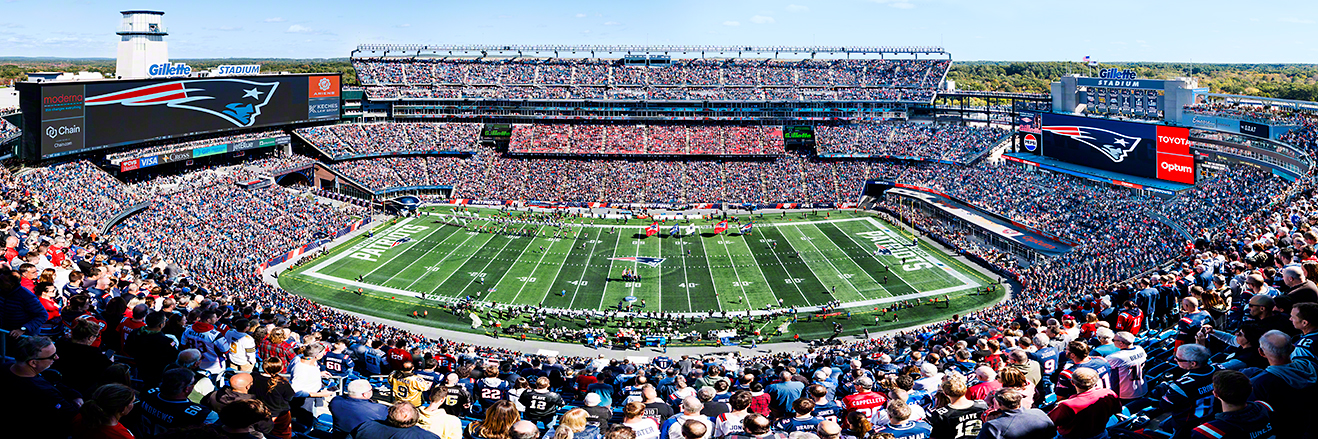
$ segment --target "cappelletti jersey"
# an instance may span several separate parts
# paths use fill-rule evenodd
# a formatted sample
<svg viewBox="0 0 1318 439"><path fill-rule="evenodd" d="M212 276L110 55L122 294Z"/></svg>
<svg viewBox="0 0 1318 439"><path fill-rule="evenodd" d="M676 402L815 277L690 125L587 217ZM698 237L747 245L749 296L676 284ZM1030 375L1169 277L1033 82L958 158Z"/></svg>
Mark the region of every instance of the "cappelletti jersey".
<svg viewBox="0 0 1318 439"><path fill-rule="evenodd" d="M876 422L879 418L882 410L887 401L886 396L872 391L864 392L846 396L843 400L843 405L847 412L860 411L870 418L872 422Z"/></svg>

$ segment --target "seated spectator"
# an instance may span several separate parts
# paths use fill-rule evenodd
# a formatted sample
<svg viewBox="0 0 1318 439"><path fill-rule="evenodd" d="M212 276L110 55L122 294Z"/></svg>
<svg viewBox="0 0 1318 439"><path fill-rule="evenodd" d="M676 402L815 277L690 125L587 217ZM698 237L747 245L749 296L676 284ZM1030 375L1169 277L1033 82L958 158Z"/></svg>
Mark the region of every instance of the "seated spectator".
<svg viewBox="0 0 1318 439"><path fill-rule="evenodd" d="M684 426L690 422L694 422L702 425L703 435L701 439L708 439L713 431L713 426L708 417L701 414L704 406L697 397L692 396L682 400L679 407L681 411L680 413L666 421L664 425L667 429L660 429L667 431L666 439L681 439L684 432L688 430Z"/></svg>
<svg viewBox="0 0 1318 439"><path fill-rule="evenodd" d="M1176 432L1174 437L1181 438L1188 437L1191 429L1212 418L1216 412L1213 407L1204 407L1198 402L1211 395L1213 374L1218 370L1209 360L1210 353L1205 347L1195 344L1185 344L1176 349L1174 359L1178 367L1185 372L1171 383L1162 391L1155 395L1158 399L1158 412L1172 412L1160 426L1163 431Z"/></svg>
<svg viewBox="0 0 1318 439"><path fill-rule="evenodd" d="M486 408L483 420L469 423L463 434L465 439L510 439L511 426L521 418L512 401L500 400Z"/></svg>
<svg viewBox="0 0 1318 439"><path fill-rule="evenodd" d="M584 409L588 414L588 423L594 425L604 431L608 429L610 420L613 412L606 407L599 406L601 399L599 395L594 393L588 393L583 398ZM682 406L685 407L685 399ZM695 399L693 397L687 399ZM696 400L697 404L700 401ZM699 413L699 408L696 412Z"/></svg>
<svg viewBox="0 0 1318 439"><path fill-rule="evenodd" d="M208 426L222 437L238 439L253 438L260 434L257 425L269 421L271 415L262 402L254 399L239 401L226 405L219 415L219 422Z"/></svg>
<svg viewBox="0 0 1318 439"><path fill-rule="evenodd" d="M879 428L877 432L891 434L895 439L914 438L919 439L928 438L932 431L932 427L927 422L910 420L912 413L911 407L903 401L897 400L889 400L886 407L889 423Z"/></svg>
<svg viewBox="0 0 1318 439"><path fill-rule="evenodd" d="M539 439L539 431L535 424L528 421L522 420L514 423L510 430L510 439Z"/></svg>
<svg viewBox="0 0 1318 439"><path fill-rule="evenodd" d="M1047 414L1038 409L1030 408L1022 408L1023 395L1018 391L1004 388L996 391L990 400L988 419L984 424L977 439L1050 439L1056 436L1057 430L1054 424Z"/></svg>
<svg viewBox="0 0 1318 439"><path fill-rule="evenodd" d="M729 435L727 438L732 439L764 439L768 438L777 439L785 439L787 435L772 430L769 418L753 413L751 413L743 418L743 427L741 432Z"/></svg>
<svg viewBox="0 0 1318 439"><path fill-rule="evenodd" d="M982 425L980 416L988 409L988 405L982 400L974 400L967 398L966 378L960 374L950 373L945 375L940 390L941 394L947 398L947 404L930 411L925 420L931 425L931 438L963 439L976 437Z"/></svg>
<svg viewBox="0 0 1318 439"><path fill-rule="evenodd" d="M73 419L73 437L77 439L89 438L120 438L133 436L120 421L131 412L137 399L136 392L129 387L121 384L107 384L95 390L80 408L79 414Z"/></svg>
<svg viewBox="0 0 1318 439"><path fill-rule="evenodd" d="M196 378L194 372L183 368L175 368L162 373L160 386L146 392L138 403L137 418L131 430L145 437L153 437L176 431L213 423L218 420L218 414L209 408L189 401L188 396L192 393Z"/></svg>
<svg viewBox="0 0 1318 439"><path fill-rule="evenodd" d="M1315 388L1313 377L1300 365L1292 365L1291 356L1294 349L1289 336L1281 331L1270 330L1259 339L1260 350L1270 365L1261 371L1248 369L1247 372L1258 372L1250 380L1252 394L1249 399L1253 401L1266 401L1275 411L1273 424L1278 437L1302 437L1308 424L1305 415L1312 412L1315 406L1314 399L1309 396Z"/></svg>
<svg viewBox="0 0 1318 439"><path fill-rule="evenodd" d="M389 407L371 400L373 390L369 382L363 379L359 379L351 382L347 385L345 394L332 399L329 405L329 409L333 418L334 432L331 436L335 439L347 438L347 434L361 424L370 421L387 419Z"/></svg>
<svg viewBox="0 0 1318 439"><path fill-rule="evenodd" d="M1215 373L1212 380L1212 393L1221 406L1221 411L1214 418L1194 428L1190 437L1197 439L1249 439L1275 437L1288 437L1277 435L1272 422L1273 406L1263 401L1249 401L1249 396L1252 390L1250 380L1242 373L1231 370L1223 370Z"/></svg>
<svg viewBox="0 0 1318 439"><path fill-rule="evenodd" d="M1090 369L1081 367L1075 370L1071 377L1076 394L1058 403L1049 414L1058 431L1060 437L1068 439L1080 439L1096 437L1105 433L1108 419L1121 411L1121 405L1115 393L1103 387L1098 373Z"/></svg>
<svg viewBox="0 0 1318 439"><path fill-rule="evenodd" d="M13 346L10 351L15 361L6 367L0 368L0 388L5 389L6 396L0 404L0 425L13 426L15 433L25 437L39 437L62 438L68 436L68 429L82 402L81 395L66 386L51 383L41 376L58 358L57 348L49 339L42 337L24 337L11 342ZM18 292L32 296L26 291Z"/></svg>
<svg viewBox="0 0 1318 439"><path fill-rule="evenodd" d="M601 439L601 434L599 428L592 424L587 423L588 413L584 410L580 408L575 408L568 411L561 416L556 429L547 431L542 439ZM693 439L702 439L698 437Z"/></svg>
<svg viewBox="0 0 1318 439"><path fill-rule="evenodd" d="M812 413L815 411L815 402L808 397L802 397L793 403L794 416L790 418L781 419L773 425L774 430L790 434L798 431L805 432L814 432L822 419L814 417ZM811 385L812 388L819 385Z"/></svg>
<svg viewBox="0 0 1318 439"><path fill-rule="evenodd" d="M386 419L366 421L351 431L351 436L355 439L418 439L439 438L436 435L417 426L419 417L416 407L407 401L398 401L388 408L388 415Z"/></svg>
<svg viewBox="0 0 1318 439"><path fill-rule="evenodd" d="M622 424L631 428L638 439L659 439L659 424L653 420L644 416L645 405L640 402L630 402L625 405L623 412L624 416Z"/></svg>

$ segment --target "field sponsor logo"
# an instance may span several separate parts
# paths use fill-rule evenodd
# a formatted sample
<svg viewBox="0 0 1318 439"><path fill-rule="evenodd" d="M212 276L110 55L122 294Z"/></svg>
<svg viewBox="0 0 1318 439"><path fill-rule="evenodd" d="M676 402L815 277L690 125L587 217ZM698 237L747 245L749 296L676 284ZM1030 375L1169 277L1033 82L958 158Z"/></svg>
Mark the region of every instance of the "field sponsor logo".
<svg viewBox="0 0 1318 439"><path fill-rule="evenodd" d="M621 257L619 258L609 258L609 260L613 260L629 262L635 262L657 268L666 258L648 257Z"/></svg>
<svg viewBox="0 0 1318 439"><path fill-rule="evenodd" d="M393 247L398 242L406 238L410 240L411 235L429 229L427 226L422 226L404 225L389 233L375 238L367 244L355 249L348 257L367 261L376 262L383 253Z"/></svg>
<svg viewBox="0 0 1318 439"><path fill-rule="evenodd" d="M143 157L139 159L139 167L144 168L159 165L159 156L149 156L147 157Z"/></svg>
<svg viewBox="0 0 1318 439"><path fill-rule="evenodd" d="M121 172L125 172L134 170L139 169L139 160L137 159L129 160L121 163Z"/></svg>
<svg viewBox="0 0 1318 439"><path fill-rule="evenodd" d="M278 87L278 82L257 82L239 79L209 79L166 82L109 93L88 98L85 105L90 106L117 105L133 107L162 105L172 108L202 112L223 119L238 127L248 127L255 124L262 108L269 104Z"/></svg>
<svg viewBox="0 0 1318 439"><path fill-rule="evenodd" d="M857 235L872 242L876 245L887 249L887 255L897 258L915 260L902 266L903 271L913 271L932 268L939 264L929 262L926 254L914 250L919 247L912 247L909 240L893 235L885 230L856 233Z"/></svg>
<svg viewBox="0 0 1318 439"><path fill-rule="evenodd" d="M1082 126L1044 126L1041 130L1067 137L1090 146L1104 155L1115 163L1123 162L1129 153L1135 149L1143 139L1104 129Z"/></svg>

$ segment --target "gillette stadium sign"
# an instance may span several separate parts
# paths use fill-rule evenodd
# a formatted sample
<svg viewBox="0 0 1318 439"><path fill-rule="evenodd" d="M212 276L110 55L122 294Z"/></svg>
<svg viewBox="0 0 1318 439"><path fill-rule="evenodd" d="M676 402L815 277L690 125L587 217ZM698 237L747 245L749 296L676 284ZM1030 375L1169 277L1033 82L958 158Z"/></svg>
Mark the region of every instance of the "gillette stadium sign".
<svg viewBox="0 0 1318 439"><path fill-rule="evenodd" d="M214 71L214 75L251 75L260 74L261 66L259 65L219 65Z"/></svg>
<svg viewBox="0 0 1318 439"><path fill-rule="evenodd" d="M186 76L192 74L192 69L189 65L182 63L175 63L173 64L167 63L149 65L148 72L149 76L153 77L174 76Z"/></svg>

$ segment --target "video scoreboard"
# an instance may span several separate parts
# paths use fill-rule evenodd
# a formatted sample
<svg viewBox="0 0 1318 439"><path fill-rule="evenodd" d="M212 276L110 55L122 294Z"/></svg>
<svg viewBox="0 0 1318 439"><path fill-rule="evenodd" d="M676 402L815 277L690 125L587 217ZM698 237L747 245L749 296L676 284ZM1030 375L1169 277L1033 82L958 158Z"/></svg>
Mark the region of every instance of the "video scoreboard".
<svg viewBox="0 0 1318 439"><path fill-rule="evenodd" d="M1195 160L1191 153L1188 128L1128 121L1122 121L1042 112L1037 134L1024 133L1024 151L1071 163L1123 174L1190 184L1195 184ZM1039 135L1037 142L1032 138Z"/></svg>

